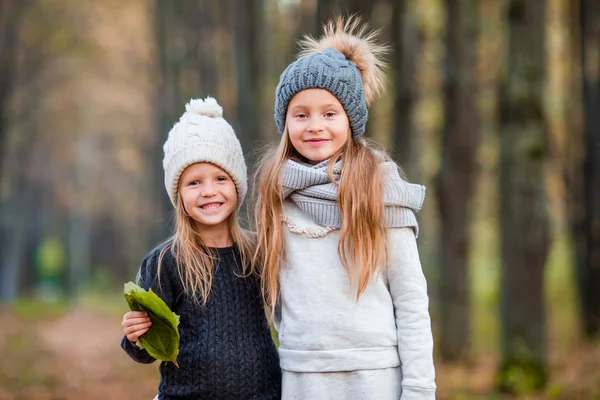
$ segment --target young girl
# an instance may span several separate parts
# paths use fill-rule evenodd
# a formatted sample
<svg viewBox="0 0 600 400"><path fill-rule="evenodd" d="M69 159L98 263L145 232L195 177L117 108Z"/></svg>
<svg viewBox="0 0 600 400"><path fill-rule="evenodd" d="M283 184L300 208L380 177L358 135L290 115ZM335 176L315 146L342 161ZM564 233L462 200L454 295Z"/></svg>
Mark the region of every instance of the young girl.
<svg viewBox="0 0 600 400"><path fill-rule="evenodd" d="M418 227L414 213L422 207L425 187L408 183L400 178L398 167L380 152L374 150L362 139L367 119L367 105L381 92L383 79L381 54L386 50L374 43L374 34L368 34L357 19L338 20L325 26L324 36L319 42L309 37L302 42L306 50L282 73L275 95L275 120L282 139L275 153L265 156L258 173L260 197L256 209L259 247L256 254L263 260L263 293L274 314L280 344L279 353L282 372L282 399L435 399L433 347L426 283L420 263L416 242Z"/></svg>
<svg viewBox="0 0 600 400"><path fill-rule="evenodd" d="M280 399L281 374L276 350L272 341L260 294L260 284L254 266L250 265L253 249L253 239L238 225L237 212L247 192L246 167L240 144L232 128L222 117L222 109L212 97L205 100L191 100L179 121L172 129L164 146L165 185L176 212L176 230L172 238L148 253L141 265L139 282L144 289L152 288L180 318L180 347L177 359L179 368L172 362L161 362L158 399ZM121 346L136 362L149 363L156 360L134 343L148 330L151 324L145 312L127 312L121 322L125 335Z"/></svg>

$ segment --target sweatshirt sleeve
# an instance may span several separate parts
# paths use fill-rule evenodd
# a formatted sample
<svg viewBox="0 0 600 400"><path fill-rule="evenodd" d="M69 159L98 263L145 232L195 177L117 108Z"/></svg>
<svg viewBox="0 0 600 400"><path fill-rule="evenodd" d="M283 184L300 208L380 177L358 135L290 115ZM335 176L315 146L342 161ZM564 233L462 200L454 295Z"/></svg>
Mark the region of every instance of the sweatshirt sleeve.
<svg viewBox="0 0 600 400"><path fill-rule="evenodd" d="M428 306L427 284L421 266L414 231L410 228L394 228L387 231L388 266L387 271L389 287L394 306L397 330L399 358L401 362L403 375L401 400L414 400L435 399L435 372L433 360L433 342L431 324Z"/></svg>
<svg viewBox="0 0 600 400"><path fill-rule="evenodd" d="M170 309L173 309L174 298L172 284L171 285L172 277L170 272L171 262L170 251L164 256L160 272L160 284L157 276L158 264L158 260L161 248L160 247L149 252L140 265L139 286L147 290L151 288L159 297L163 299ZM156 360L144 349L140 349L136 344L129 341L124 334L121 343L122 348L135 362L147 364L154 362Z"/></svg>

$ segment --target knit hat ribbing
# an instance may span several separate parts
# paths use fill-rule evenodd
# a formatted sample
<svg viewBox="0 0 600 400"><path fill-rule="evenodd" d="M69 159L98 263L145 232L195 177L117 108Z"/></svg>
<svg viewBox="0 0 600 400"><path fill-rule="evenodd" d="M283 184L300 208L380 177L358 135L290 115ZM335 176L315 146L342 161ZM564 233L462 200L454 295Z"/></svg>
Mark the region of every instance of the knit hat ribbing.
<svg viewBox="0 0 600 400"><path fill-rule="evenodd" d="M375 97L383 91L384 79L382 55L388 51L387 47L375 43L376 32L368 32L366 27L358 17L351 17L345 21L340 18L325 25L323 38L316 40L308 36L299 43L305 47L298 59L290 64L281 75L275 93L274 117L279 132L284 133L288 104L295 94L305 89L318 88L328 90L340 101L348 117L353 137L358 138L363 137L368 117L367 107Z"/></svg>
<svg viewBox="0 0 600 400"><path fill-rule="evenodd" d="M216 165L226 171L232 178L236 186L238 198L238 210L244 200L247 190L247 171L240 143L232 127L222 116L222 108L213 97L208 97L204 100L200 99L191 99L186 106L186 111L168 134L168 138L163 147L164 151L163 167L165 172L164 179L167 192L173 205L176 206L177 201L179 179L185 168L192 164L200 162L208 162Z"/></svg>

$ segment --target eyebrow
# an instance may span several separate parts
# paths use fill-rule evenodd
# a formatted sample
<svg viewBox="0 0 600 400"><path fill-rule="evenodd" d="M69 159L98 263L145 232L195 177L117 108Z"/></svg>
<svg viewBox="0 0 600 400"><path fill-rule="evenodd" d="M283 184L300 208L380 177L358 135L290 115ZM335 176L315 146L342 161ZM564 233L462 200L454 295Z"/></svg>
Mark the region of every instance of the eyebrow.
<svg viewBox="0 0 600 400"><path fill-rule="evenodd" d="M322 109L331 108L344 108L341 105L333 103L328 103L330 104L326 104L321 107ZM307 109L311 107L303 104L298 104L300 105L295 105L289 109L291 110L302 109Z"/></svg>

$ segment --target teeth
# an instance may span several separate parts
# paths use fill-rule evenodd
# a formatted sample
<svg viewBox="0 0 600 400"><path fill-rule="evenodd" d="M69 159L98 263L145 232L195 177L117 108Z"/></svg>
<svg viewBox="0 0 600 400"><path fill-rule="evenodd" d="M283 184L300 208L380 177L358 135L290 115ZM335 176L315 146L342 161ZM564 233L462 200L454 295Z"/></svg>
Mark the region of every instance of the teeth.
<svg viewBox="0 0 600 400"><path fill-rule="evenodd" d="M220 204L218 203L213 203L206 205L202 206L202 208L207 210L214 209L220 207Z"/></svg>

